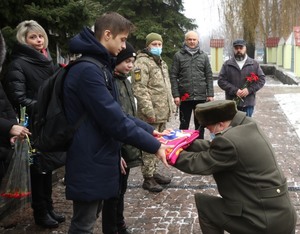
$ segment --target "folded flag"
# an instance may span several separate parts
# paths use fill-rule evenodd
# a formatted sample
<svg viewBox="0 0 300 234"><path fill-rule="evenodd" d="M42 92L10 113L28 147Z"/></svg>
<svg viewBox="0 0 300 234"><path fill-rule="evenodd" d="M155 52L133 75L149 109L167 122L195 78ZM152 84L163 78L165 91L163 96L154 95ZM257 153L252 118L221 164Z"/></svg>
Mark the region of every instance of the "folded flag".
<svg viewBox="0 0 300 234"><path fill-rule="evenodd" d="M166 149L166 154L167 160L170 165L174 165L176 163L177 159L178 158L181 151L189 146L194 140L198 138L199 134L199 130L181 130L177 129L172 131L169 135L160 136L156 138L162 143L166 145L170 145L174 146L174 147Z"/></svg>

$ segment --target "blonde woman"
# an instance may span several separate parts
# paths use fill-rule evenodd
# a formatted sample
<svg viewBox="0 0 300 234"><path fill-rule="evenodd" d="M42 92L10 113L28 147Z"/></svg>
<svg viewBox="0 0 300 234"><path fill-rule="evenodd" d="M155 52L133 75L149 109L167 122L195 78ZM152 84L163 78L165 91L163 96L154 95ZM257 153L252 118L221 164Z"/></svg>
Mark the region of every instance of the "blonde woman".
<svg viewBox="0 0 300 234"><path fill-rule="evenodd" d="M54 72L56 67L53 63L52 59L48 50L48 37L43 27L33 20L21 22L17 27L17 35L16 33L17 42L12 53L12 62L10 63L8 72L6 76L7 90L8 95L15 109L18 110L19 106L26 106L26 111L29 116L29 130L31 125L31 116L33 113L34 104L36 103L37 99L38 90L44 80L48 79ZM43 171L43 174L31 166L32 205L35 223L46 228L54 228L58 227L59 223L65 221L65 216L55 213L52 203L52 171Z"/></svg>

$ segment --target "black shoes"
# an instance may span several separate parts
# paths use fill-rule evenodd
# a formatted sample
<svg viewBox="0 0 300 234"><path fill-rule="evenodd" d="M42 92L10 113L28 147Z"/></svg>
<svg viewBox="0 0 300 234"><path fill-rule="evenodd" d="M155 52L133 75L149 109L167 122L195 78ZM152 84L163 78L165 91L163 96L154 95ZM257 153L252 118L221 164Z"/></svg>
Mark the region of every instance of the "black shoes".
<svg viewBox="0 0 300 234"><path fill-rule="evenodd" d="M57 228L59 225L58 221L54 220L50 215L51 214L45 213L44 215L40 215L37 217L36 215L34 218L36 224L45 228Z"/></svg>
<svg viewBox="0 0 300 234"><path fill-rule="evenodd" d="M171 178L161 175L157 173L153 175L153 177L158 184L164 184L162 185L169 184L171 182Z"/></svg>
<svg viewBox="0 0 300 234"><path fill-rule="evenodd" d="M171 178L161 175L157 173L152 176L154 177L145 177L144 180L142 187L146 190L150 191L151 192L161 192L163 189L164 188L160 185L165 185L170 183L171 182Z"/></svg>
<svg viewBox="0 0 300 234"><path fill-rule="evenodd" d="M145 177L144 179L143 186L142 184L143 189L147 190L151 192L160 192L164 189L163 188L160 184L158 184L154 178L155 177Z"/></svg>
<svg viewBox="0 0 300 234"><path fill-rule="evenodd" d="M35 213L34 215L34 219L36 224L45 228L56 228L60 225L58 224L65 221L65 216L57 213L53 210L51 210L47 212L43 212Z"/></svg>
<svg viewBox="0 0 300 234"><path fill-rule="evenodd" d="M59 223L61 223L65 221L65 216L61 214L56 213L54 210L50 210L49 212L48 210L49 215L55 220Z"/></svg>
<svg viewBox="0 0 300 234"><path fill-rule="evenodd" d="M118 234L130 234L132 233L128 231L127 228L126 224L125 223L120 227L118 227Z"/></svg>

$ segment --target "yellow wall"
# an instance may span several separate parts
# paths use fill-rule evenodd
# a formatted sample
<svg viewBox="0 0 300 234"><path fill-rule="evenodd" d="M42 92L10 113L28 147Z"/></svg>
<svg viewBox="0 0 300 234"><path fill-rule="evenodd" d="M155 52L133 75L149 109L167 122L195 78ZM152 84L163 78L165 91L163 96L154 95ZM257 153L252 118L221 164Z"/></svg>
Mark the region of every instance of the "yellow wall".
<svg viewBox="0 0 300 234"><path fill-rule="evenodd" d="M212 72L215 73L219 73L223 64L223 48L212 48L212 46L210 50L211 52L211 64Z"/></svg>
<svg viewBox="0 0 300 234"><path fill-rule="evenodd" d="M300 46L295 46L294 49L294 72L297 77L300 77Z"/></svg>
<svg viewBox="0 0 300 234"><path fill-rule="evenodd" d="M267 63L274 63L274 64L276 63L277 47L270 47L266 49L267 53Z"/></svg>
<svg viewBox="0 0 300 234"><path fill-rule="evenodd" d="M282 53L283 46L281 45L280 44L277 48L277 52L276 65L279 66L283 66L282 56L283 52Z"/></svg>
<svg viewBox="0 0 300 234"><path fill-rule="evenodd" d="M292 45L286 44L284 47L284 55L283 68L285 69L289 69L290 71L291 67L291 61Z"/></svg>

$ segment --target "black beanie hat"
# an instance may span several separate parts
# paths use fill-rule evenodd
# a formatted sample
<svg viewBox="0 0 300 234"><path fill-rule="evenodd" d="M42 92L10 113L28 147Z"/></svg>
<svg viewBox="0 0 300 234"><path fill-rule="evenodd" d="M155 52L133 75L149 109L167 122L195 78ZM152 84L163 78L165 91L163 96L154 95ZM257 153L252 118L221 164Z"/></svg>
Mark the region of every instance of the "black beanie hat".
<svg viewBox="0 0 300 234"><path fill-rule="evenodd" d="M123 49L117 56L116 65L120 64L122 62L128 58L132 57L136 58L136 52L133 47L130 43L126 41L126 49Z"/></svg>

